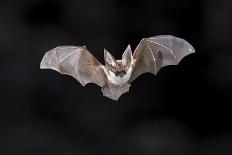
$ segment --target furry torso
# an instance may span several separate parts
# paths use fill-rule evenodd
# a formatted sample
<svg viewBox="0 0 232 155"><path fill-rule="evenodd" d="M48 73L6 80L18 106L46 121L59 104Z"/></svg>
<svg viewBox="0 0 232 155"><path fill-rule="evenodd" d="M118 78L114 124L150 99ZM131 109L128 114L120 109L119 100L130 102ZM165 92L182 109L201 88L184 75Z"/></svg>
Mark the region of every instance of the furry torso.
<svg viewBox="0 0 232 155"><path fill-rule="evenodd" d="M108 97L114 100L118 100L119 97L123 94L129 91L130 83L127 82L131 79L130 78L133 70L132 64L131 66L127 71L125 75L121 78L120 76L116 76L115 73L114 73L108 69L104 66L100 66L104 71L107 77L107 82L102 88L103 95Z"/></svg>
<svg viewBox="0 0 232 155"><path fill-rule="evenodd" d="M128 69L127 73L121 78L122 77L117 76L111 71L107 69L107 68L103 66L104 67L102 67L104 71L107 76L109 82L115 85L119 86L124 84L128 82L131 76L132 70L132 66Z"/></svg>

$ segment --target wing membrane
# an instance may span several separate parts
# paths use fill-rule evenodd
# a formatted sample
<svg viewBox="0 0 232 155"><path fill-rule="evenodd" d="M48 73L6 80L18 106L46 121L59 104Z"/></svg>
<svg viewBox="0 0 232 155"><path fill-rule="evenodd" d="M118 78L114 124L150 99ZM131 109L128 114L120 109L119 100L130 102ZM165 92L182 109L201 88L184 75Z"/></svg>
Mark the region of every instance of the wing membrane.
<svg viewBox="0 0 232 155"><path fill-rule="evenodd" d="M106 79L105 80L106 76L102 68L101 69L102 64L84 47L74 46L59 46L47 52L44 56L41 62L40 67L42 69L52 69L57 71L62 74L66 74L71 76L73 77L80 82L83 86L87 84L88 83L94 83L102 87L105 83Z"/></svg>
<svg viewBox="0 0 232 155"><path fill-rule="evenodd" d="M131 82L137 78L139 76L144 73L149 72L155 74L159 71L162 67L170 65L176 65L187 55L195 52L194 48L186 41L183 39L179 38L169 35L161 35L163 36L159 36L147 38L142 39L135 50L134 55L133 53L134 63L134 69L131 76L130 81Z"/></svg>

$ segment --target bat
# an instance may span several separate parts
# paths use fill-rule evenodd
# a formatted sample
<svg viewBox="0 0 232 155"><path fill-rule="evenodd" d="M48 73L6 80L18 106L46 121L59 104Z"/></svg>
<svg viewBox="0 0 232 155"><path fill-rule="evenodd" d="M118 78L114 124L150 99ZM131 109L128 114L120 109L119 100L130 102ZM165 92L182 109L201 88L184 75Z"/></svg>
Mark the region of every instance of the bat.
<svg viewBox="0 0 232 155"><path fill-rule="evenodd" d="M69 75L75 78L83 86L89 83L93 83L98 85L98 86L102 87L103 96L107 97L114 100L118 100L121 95L128 92L132 82L139 76L144 73L148 72L156 75L157 73L162 67L170 65L176 65L186 56L190 54L196 52L192 45L185 40L174 36L168 35L161 35L147 38L143 38L137 46L133 54L130 45L128 45L122 56L121 60L117 60L104 48L104 55L105 65L102 65L88 50L85 46L59 46L45 53L42 59L40 66L41 69L52 69L58 71L59 73Z"/></svg>

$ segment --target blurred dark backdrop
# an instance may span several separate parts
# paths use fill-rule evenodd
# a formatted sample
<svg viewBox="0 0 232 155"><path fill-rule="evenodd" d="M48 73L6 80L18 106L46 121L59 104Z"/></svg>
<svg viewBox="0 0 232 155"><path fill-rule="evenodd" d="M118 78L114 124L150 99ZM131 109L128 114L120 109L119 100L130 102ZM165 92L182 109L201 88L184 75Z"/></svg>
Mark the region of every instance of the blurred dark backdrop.
<svg viewBox="0 0 232 155"><path fill-rule="evenodd" d="M228 0L175 0L171 1L157 0L136 0L132 1L110 0L93 1L89 0L6 0L0 0L0 51L1 55L0 98L0 154L36 154L93 155L97 154L104 155L130 154L137 155L171 155L175 154L182 155L202 154L225 155L232 155L232 129L231 114L232 94L232 2ZM100 88L92 84L83 87L72 77L61 75L53 70L39 70L39 64L45 52L59 45L85 45L103 64L103 48L108 49L118 60L129 42L134 50L142 38L161 34L170 34L186 39L195 47L197 53L188 56L177 66L171 66L164 68L155 76L148 74L143 75L133 82L130 92L125 94L116 102L102 96Z"/></svg>

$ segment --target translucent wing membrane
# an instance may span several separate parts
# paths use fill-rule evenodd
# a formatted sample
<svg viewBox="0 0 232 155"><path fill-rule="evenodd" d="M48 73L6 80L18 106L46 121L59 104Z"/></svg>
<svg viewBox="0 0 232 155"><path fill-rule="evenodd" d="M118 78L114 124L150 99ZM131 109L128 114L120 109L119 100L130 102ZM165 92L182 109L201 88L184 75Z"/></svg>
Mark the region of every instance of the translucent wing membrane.
<svg viewBox="0 0 232 155"><path fill-rule="evenodd" d="M59 46L47 52L44 56L41 62L40 68L43 69L52 69L57 71L61 73L62 74L66 74L71 76L78 80L83 86L87 84L88 83L94 83L102 87L105 84L106 80L106 76L103 70L100 66L102 66L100 62L98 62L96 58L84 47L72 46Z"/></svg>
<svg viewBox="0 0 232 155"><path fill-rule="evenodd" d="M132 74L130 81L131 82L137 78L137 77L146 72L149 72L155 74L163 67L169 65L176 65L186 56L190 54L195 52L194 48L186 41L183 39L179 38L169 35L161 35L163 36L159 36L147 38L142 39L136 49L133 55L134 60L135 60L133 73Z"/></svg>

